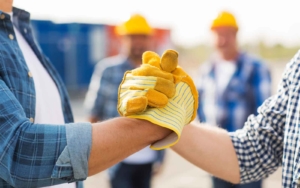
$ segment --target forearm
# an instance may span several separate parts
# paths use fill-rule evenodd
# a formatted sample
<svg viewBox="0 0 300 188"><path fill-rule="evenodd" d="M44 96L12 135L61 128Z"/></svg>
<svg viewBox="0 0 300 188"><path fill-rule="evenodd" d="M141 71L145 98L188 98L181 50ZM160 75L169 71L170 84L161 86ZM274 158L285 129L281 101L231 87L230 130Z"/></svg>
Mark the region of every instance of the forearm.
<svg viewBox="0 0 300 188"><path fill-rule="evenodd" d="M111 120L95 124L93 124L92 129L92 146L90 155L88 169L89 167L89 176L93 175L104 170L122 160L128 156L134 153L156 141L161 139L171 133L171 131L161 127L153 124L147 121L128 118L116 118Z"/></svg>
<svg viewBox="0 0 300 188"><path fill-rule="evenodd" d="M180 155L195 165L204 170L222 179L224 179L233 183L238 183L240 179L239 166L238 161L231 139L226 131L216 127L205 126L201 126L197 127L194 125L189 125L184 128L180 141L174 146L171 148L175 151Z"/></svg>

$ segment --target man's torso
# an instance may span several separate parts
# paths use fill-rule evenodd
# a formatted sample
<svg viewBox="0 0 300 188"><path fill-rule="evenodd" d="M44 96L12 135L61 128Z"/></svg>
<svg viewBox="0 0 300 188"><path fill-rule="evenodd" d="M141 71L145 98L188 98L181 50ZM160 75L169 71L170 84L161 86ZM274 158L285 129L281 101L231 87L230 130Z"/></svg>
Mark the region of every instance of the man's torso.
<svg viewBox="0 0 300 188"><path fill-rule="evenodd" d="M57 73L50 63L43 55L34 41L29 21L29 13L26 12L19 9L14 8L14 17L16 17L12 23L10 16L7 14L2 13L0 23L0 43L2 44L0 48L0 77L14 95L21 105L27 118L33 123L63 124L66 122L72 122L73 119L67 95L62 83ZM3 187L11 187L1 180L0 179L0 184ZM71 187L77 187L74 182Z"/></svg>
<svg viewBox="0 0 300 188"><path fill-rule="evenodd" d="M200 120L219 126L228 130L229 131L234 131L242 127L247 118L251 114L256 114L256 110L258 106L255 104L255 100L256 94L254 91L253 77L252 79L254 69L253 60L244 54L241 54L239 59L235 62L235 68L233 72L229 75L228 82L225 86L220 86L220 84L224 84L218 78L218 74L222 74L218 66L223 62L215 62L218 60L213 60L206 66L210 67L203 73L203 77L200 79L203 79L202 84L199 91L200 97L200 107L204 115L200 115ZM225 70L224 74L227 72Z"/></svg>

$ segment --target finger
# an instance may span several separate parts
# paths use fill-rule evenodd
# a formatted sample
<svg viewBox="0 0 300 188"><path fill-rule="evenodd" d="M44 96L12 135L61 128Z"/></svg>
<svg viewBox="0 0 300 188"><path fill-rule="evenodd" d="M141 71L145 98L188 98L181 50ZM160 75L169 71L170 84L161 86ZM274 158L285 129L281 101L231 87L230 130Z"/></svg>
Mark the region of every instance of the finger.
<svg viewBox="0 0 300 188"><path fill-rule="evenodd" d="M149 65L142 65L141 67L136 69L132 70L132 75L137 76L152 76L166 79L172 82L174 81L173 75L170 73L162 71L159 69L153 66Z"/></svg>
<svg viewBox="0 0 300 188"><path fill-rule="evenodd" d="M178 53L176 51L172 50L167 50L167 52L166 50L162 56L161 61L160 67L161 65L162 70L166 71L167 72L171 72L175 70L178 65Z"/></svg>
<svg viewBox="0 0 300 188"><path fill-rule="evenodd" d="M168 80L161 78L157 78L156 84L155 85L153 89L162 93L168 97L168 98L172 98L175 94L176 90L176 85L172 82ZM143 86L139 85L141 86L129 86L129 90L138 90L142 92L142 91L152 89L151 87ZM121 97L122 99L122 94Z"/></svg>
<svg viewBox="0 0 300 188"><path fill-rule="evenodd" d="M126 110L125 116L131 115L133 114L140 113L146 110L148 104L148 100L147 97L143 96L138 96L140 97L136 97L128 100L127 103L127 108L126 106L127 112Z"/></svg>
<svg viewBox="0 0 300 188"><path fill-rule="evenodd" d="M168 97L165 95L153 89L149 89L145 96L146 96L148 101L148 105L151 107L162 108L166 106L168 102Z"/></svg>
<svg viewBox="0 0 300 188"><path fill-rule="evenodd" d="M176 85L172 82L163 78L157 78L157 81L155 86L154 89L164 94L169 98L171 98L175 95L176 89Z"/></svg>
<svg viewBox="0 0 300 188"><path fill-rule="evenodd" d="M160 58L158 54L154 52L150 51L147 51L143 53L142 58L143 64L148 64L156 67L160 69L161 68L160 65Z"/></svg>
<svg viewBox="0 0 300 188"><path fill-rule="evenodd" d="M154 88L156 84L157 80L157 77L149 76L135 76L131 74L127 74L126 77L125 81L121 84L120 91L122 94L129 89L135 87L143 89Z"/></svg>
<svg viewBox="0 0 300 188"><path fill-rule="evenodd" d="M148 90L134 88L134 90L132 90L128 88L126 91L120 93L118 99L118 111L121 116L126 116L141 112L143 112L146 108L148 104L147 99L145 96Z"/></svg>

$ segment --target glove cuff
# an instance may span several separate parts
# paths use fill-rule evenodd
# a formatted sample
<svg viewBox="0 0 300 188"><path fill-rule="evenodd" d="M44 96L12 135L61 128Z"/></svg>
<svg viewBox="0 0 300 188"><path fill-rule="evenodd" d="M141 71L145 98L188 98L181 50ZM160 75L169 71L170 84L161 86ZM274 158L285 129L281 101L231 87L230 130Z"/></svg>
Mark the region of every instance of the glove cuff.
<svg viewBox="0 0 300 188"><path fill-rule="evenodd" d="M159 126L169 129L173 131L170 135L163 139L156 142L151 145L151 149L155 150L159 150L167 148L172 146L176 144L180 138L183 128L186 123L186 111L184 107L173 101L169 101L169 102L165 108L148 108L143 114L126 116L130 118L141 119L149 121Z"/></svg>

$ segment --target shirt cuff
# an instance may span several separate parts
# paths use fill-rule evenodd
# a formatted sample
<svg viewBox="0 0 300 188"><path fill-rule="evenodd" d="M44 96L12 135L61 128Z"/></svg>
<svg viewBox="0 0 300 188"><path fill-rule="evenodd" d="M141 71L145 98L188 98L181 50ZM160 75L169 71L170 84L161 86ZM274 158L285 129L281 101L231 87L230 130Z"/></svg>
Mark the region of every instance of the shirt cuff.
<svg viewBox="0 0 300 188"><path fill-rule="evenodd" d="M246 152L249 151L243 147L247 147L246 144L248 144L243 142L243 138L245 135L245 133L240 130L237 131L228 133L232 141L237 157L239 165L240 175L240 183L242 184L254 181L255 177L252 177L249 172L251 169L247 169L247 166L252 166L252 171L254 169L254 165L252 161L251 154Z"/></svg>
<svg viewBox="0 0 300 188"><path fill-rule="evenodd" d="M92 125L89 123L73 123L71 124L67 124L66 127L67 146L70 158L71 165L73 169L73 173L75 181L76 180L83 180L87 178L88 174L88 162L90 154L91 147L92 141Z"/></svg>

